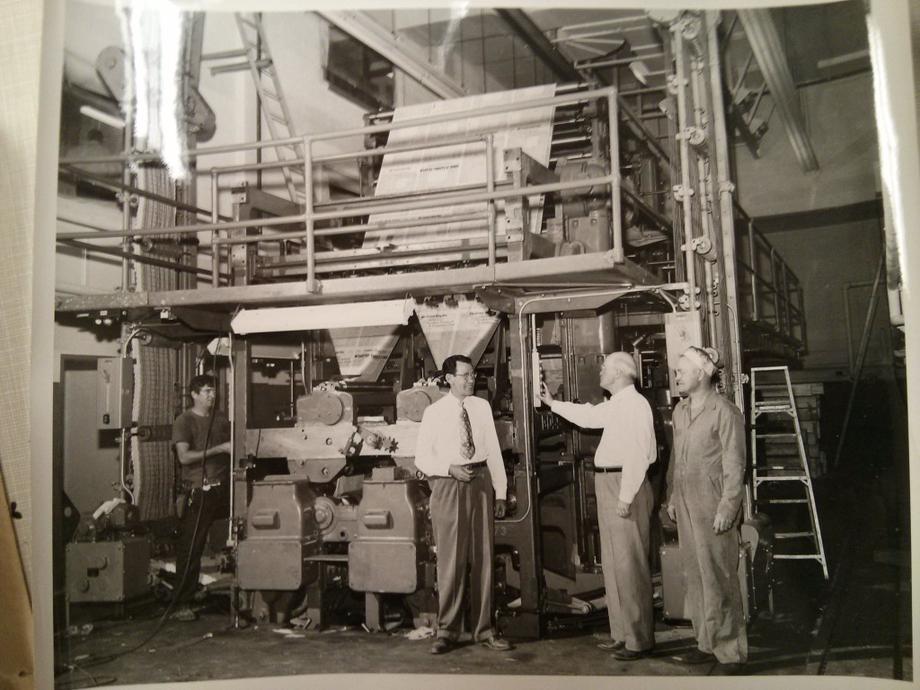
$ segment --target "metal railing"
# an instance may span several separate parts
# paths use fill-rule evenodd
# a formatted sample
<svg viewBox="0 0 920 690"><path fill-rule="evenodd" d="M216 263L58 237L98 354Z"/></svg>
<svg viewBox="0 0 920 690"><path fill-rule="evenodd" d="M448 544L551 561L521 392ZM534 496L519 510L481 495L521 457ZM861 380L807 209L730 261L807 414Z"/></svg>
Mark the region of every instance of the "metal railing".
<svg viewBox="0 0 920 690"><path fill-rule="evenodd" d="M755 221L736 203L737 255L740 319L744 322L769 330L802 350L806 348L807 342L804 314L804 294L800 280L778 253L763 233L757 229Z"/></svg>
<svg viewBox="0 0 920 690"><path fill-rule="evenodd" d="M496 264L496 201L597 186L609 188L612 222L611 235L614 260L618 263L625 262L620 206L624 196L620 178L618 124L623 107L614 86L527 101L490 106L471 110L376 124L346 130L294 138L198 148L184 152L184 158L198 160L208 156L270 148L303 143L305 158L292 161L237 165L210 168L210 222L161 228L126 228L120 231L81 231L56 233L58 242L96 240L120 237L125 239L157 235L186 235L211 232L212 266L209 273L213 287L219 286L224 255L231 245L288 239L303 240L307 289L313 291L316 287L316 238L321 236L386 229L406 229L420 227L419 219L391 223L354 223L335 228L317 228L317 222L342 220L378 213L432 209L451 204L484 203L487 209L475 218L484 217L487 227L488 266ZM496 179L494 167L494 135L490 133L405 145L380 147L327 155L314 155L316 143L484 116L593 101L605 100L607 108L610 168L609 174L581 179L515 187ZM486 156L486 182L455 189L381 197L366 197L346 202L316 200L313 187L313 174L316 166L335 161L355 160L394 153L476 142L484 144ZM301 163L305 172L303 213L255 220L226 220L217 212L221 175L283 167ZM126 163L159 159L156 154L133 153L112 156L61 160L60 165L70 174L84 174L77 166L117 162ZM303 223L304 230L270 234L265 229ZM230 234L246 228L262 228L260 235ZM427 226L456 222L456 218L425 220ZM129 193L140 193L126 183L107 183ZM125 260L145 261L146 257L132 252ZM208 211L195 207L186 207L190 211L203 215ZM634 128L638 120L628 112L627 120ZM625 201L631 204L635 201L627 195Z"/></svg>

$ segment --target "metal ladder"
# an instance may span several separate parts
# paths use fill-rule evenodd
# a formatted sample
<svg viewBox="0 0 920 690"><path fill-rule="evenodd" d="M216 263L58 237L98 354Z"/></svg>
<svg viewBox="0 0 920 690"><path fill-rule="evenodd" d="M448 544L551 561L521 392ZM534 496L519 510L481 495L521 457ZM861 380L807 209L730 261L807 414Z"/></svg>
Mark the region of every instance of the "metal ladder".
<svg viewBox="0 0 920 690"><path fill-rule="evenodd" d="M821 566L825 579L829 579L827 563L815 500L812 482L788 368L787 366L753 367L750 374L751 396L751 431L752 477L754 503L758 506L769 505L786 506L807 504L811 530L802 531L776 532L776 540L809 540L809 551L794 553L774 553L774 559L797 560L816 560ZM802 486L806 496L787 497L763 496L764 485L771 483L781 486ZM781 454L768 454L767 449L778 446L782 449L794 444L794 451ZM757 453L763 441L763 457ZM782 465L770 461L782 458Z"/></svg>
<svg viewBox="0 0 920 690"><path fill-rule="evenodd" d="M270 54L260 16L255 13L236 13L235 18L246 56L251 76L258 95L262 113L272 140L287 139L296 137L287 103L284 97L275 65ZM295 203L303 203L305 192L305 184L303 166L304 154L302 142L278 145L272 148L279 162L290 162L281 168L291 201Z"/></svg>

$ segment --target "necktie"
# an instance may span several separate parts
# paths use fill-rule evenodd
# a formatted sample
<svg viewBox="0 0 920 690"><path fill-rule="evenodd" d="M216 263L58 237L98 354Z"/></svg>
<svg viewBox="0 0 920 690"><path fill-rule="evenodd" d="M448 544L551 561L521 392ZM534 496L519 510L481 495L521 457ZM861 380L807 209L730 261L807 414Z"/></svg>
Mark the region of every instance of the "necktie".
<svg viewBox="0 0 920 690"><path fill-rule="evenodd" d="M475 452L475 446L473 441L473 437L470 418L464 405L461 403L461 449L460 453L462 458L468 460L474 456Z"/></svg>

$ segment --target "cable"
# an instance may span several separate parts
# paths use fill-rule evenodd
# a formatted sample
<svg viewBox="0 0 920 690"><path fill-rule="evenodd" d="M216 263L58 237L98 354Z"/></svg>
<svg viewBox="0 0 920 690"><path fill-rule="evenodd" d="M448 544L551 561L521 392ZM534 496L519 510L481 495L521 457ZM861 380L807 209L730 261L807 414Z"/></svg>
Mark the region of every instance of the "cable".
<svg viewBox="0 0 920 690"><path fill-rule="evenodd" d="M71 674L75 671L79 671L90 679L91 685L81 687L99 687L114 684L117 680L117 676L105 676L98 678L77 664L71 664L66 670L60 674L61 676ZM69 688L82 681L79 679L59 680L55 679L55 689Z"/></svg>
<svg viewBox="0 0 920 690"><path fill-rule="evenodd" d="M204 482L206 478L206 468L207 452L216 415L216 399L210 410L208 425L202 451L200 485L201 483L201 495L190 545L194 544L199 531L205 498L204 493ZM167 607L154 635L158 632L163 622L175 606L177 599L175 595L181 592L186 583L191 565L190 557L186 562L182 576L174 592L174 596ZM216 348L212 356L212 371L216 371Z"/></svg>

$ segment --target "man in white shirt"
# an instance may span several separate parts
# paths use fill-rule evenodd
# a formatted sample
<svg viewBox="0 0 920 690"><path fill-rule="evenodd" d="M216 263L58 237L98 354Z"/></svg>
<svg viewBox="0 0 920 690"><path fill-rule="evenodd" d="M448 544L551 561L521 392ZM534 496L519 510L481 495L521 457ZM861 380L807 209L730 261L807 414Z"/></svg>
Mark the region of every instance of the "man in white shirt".
<svg viewBox="0 0 920 690"><path fill-rule="evenodd" d="M541 386L541 399L555 413L581 427L604 429L594 460L595 484L601 543L601 552L611 636L611 640L598 645L603 649L612 651L615 658L622 661L631 661L647 655L655 644L651 577L649 563L649 526L653 500L652 491L646 476L647 469L657 458L652 412L649 403L636 389L637 370L633 358L623 351L606 356L600 371L599 384L612 395L609 400L597 405L555 401L545 385Z"/></svg>
<svg viewBox="0 0 920 690"><path fill-rule="evenodd" d="M498 637L492 624L494 516L501 519L506 513L507 478L490 405L486 400L473 395L475 374L471 360L464 355L453 355L445 360L442 369L451 392L425 409L417 439L415 465L427 476L431 490L430 511L437 552L437 578L439 604L437 637L430 650L434 654L446 653L457 644L461 630L466 572L470 568L470 594L472 635L474 641L491 650L506 651L512 648L507 641Z"/></svg>

